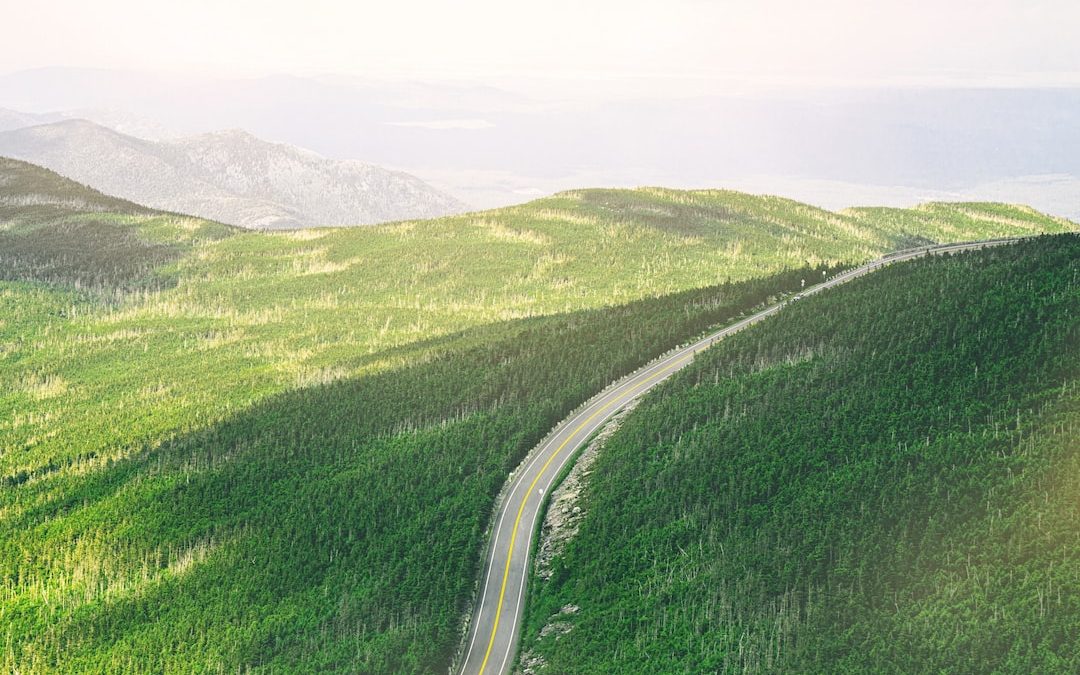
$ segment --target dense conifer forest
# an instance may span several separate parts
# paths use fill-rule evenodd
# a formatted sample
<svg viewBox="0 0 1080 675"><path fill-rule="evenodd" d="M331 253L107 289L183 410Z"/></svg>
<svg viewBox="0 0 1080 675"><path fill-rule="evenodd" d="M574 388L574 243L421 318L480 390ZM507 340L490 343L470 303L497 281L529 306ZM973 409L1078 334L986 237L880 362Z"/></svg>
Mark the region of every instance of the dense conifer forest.
<svg viewBox="0 0 1080 675"><path fill-rule="evenodd" d="M582 504L585 514L580 530L555 563L550 582L535 578L523 647L546 660L549 672L1073 672L1080 668L1080 444L1080 238L1065 234L1016 245L898 265L804 301L713 348L643 402L607 442L594 466Z"/></svg>

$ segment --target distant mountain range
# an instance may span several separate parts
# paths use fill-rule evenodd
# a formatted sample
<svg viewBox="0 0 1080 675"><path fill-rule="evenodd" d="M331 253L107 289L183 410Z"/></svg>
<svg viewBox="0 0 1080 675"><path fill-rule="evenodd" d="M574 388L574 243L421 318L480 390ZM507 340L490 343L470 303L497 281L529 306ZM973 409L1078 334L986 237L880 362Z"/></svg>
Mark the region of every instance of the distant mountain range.
<svg viewBox="0 0 1080 675"><path fill-rule="evenodd" d="M218 131L174 140L154 141L128 135L83 119L64 119L64 114L36 115L0 110L0 139L0 154L36 163L106 193L160 209L191 214L252 229L282 229L306 227L360 225L408 219L437 217L467 210L466 205L413 176L352 160L333 160L290 145L267 142L241 130Z"/></svg>
<svg viewBox="0 0 1080 675"><path fill-rule="evenodd" d="M36 125L46 124L62 120L63 116L61 114L53 113L40 114L36 113L26 113L8 109L0 108L0 132L18 129Z"/></svg>
<svg viewBox="0 0 1080 675"><path fill-rule="evenodd" d="M359 158L378 165L399 167L480 208L503 206L582 186L630 187L648 185L690 188L721 186L737 190L784 195L834 210L858 203L908 207L935 200L1020 202L1080 221L1080 87L1031 88L950 86L752 87L722 77L700 81L525 78L478 83L457 79L428 81L272 74L258 77L221 76L83 68L46 68L0 74L0 107L33 112L65 111L141 138L171 138L225 128L242 128L256 135L311 149L329 158Z"/></svg>

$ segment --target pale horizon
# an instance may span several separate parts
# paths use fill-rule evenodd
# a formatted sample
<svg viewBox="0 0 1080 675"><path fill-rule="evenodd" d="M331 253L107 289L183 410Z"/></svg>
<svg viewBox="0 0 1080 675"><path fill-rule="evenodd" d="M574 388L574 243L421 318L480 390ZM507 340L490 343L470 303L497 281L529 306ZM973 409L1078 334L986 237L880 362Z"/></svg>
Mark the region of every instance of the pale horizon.
<svg viewBox="0 0 1080 675"><path fill-rule="evenodd" d="M1080 5L1059 0L931 3L830 0L809 5L791 0L764 3L676 0L667 2L598 0L584 4L559 0L541 5L480 0L450 4L427 0L391 3L318 1L304 4L197 1L174 5L150 4L133 0L110 0L91 4L63 2L24 4L5 12L6 36L0 47L0 61L7 72L49 67L82 67L232 77L338 75L397 80L507 82L534 80L632 80L653 82L661 94L675 83L725 82L751 86L1080 86L1080 46L1073 33L1080 20Z"/></svg>

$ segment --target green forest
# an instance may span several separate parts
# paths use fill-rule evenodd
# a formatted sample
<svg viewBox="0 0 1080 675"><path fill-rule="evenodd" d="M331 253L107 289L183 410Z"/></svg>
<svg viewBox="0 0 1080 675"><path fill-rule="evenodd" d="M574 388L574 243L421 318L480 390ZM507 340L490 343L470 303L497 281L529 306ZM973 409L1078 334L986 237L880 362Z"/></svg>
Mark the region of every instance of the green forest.
<svg viewBox="0 0 1080 675"><path fill-rule="evenodd" d="M496 494L515 464L566 414L613 380L679 344L826 275L911 243L1066 231L1076 225L1019 207L994 204L932 204L907 212L873 209L834 213L783 199L720 191L598 190L570 192L516 207L433 220L361 228L252 232L117 201L30 165L3 159L0 169L8 198L0 207L0 668L17 672L214 672L249 669L273 671L443 672L460 643ZM868 312L877 299L853 296Z"/></svg>
<svg viewBox="0 0 1080 675"><path fill-rule="evenodd" d="M581 504L585 515L577 534L553 564L551 580L533 577L523 648L546 661L548 672L1077 672L1080 663L1080 237L1063 235L997 248L897 265L785 308L778 316L720 343L644 400L606 443L595 464ZM557 621L562 627L541 637L544 626Z"/></svg>

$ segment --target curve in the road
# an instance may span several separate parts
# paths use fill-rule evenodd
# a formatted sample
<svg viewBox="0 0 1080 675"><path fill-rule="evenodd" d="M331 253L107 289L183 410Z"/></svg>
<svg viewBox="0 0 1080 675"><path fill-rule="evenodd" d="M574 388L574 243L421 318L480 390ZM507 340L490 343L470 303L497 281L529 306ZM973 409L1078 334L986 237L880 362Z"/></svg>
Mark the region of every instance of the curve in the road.
<svg viewBox="0 0 1080 675"><path fill-rule="evenodd" d="M544 497L564 467L588 439L614 415L632 401L691 362L696 352L781 310L787 302L780 302L679 349L673 351L614 383L557 426L553 432L534 449L510 478L510 484L496 514L497 524L490 543L479 602L472 613L467 646L459 671L464 675L479 673L504 673L511 662L523 609L523 600L528 574L528 560L537 519L542 516ZM848 271L801 292L796 298L814 294L864 275L888 265L926 255L955 252L1013 243L1022 237L921 247L893 253Z"/></svg>

